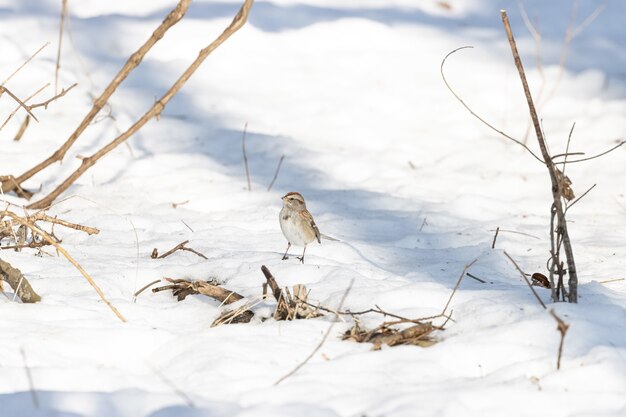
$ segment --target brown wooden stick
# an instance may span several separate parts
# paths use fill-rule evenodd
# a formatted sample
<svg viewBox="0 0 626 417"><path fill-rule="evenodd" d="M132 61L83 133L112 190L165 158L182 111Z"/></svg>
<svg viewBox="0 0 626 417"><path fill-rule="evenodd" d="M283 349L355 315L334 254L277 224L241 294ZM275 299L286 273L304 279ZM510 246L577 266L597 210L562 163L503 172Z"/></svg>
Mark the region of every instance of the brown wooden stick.
<svg viewBox="0 0 626 417"><path fill-rule="evenodd" d="M26 104L29 100L38 94L50 85L49 83L48 83L41 87L35 92L25 99L22 103L17 105L13 111L5 118L4 122L0 126L0 130L2 130L22 107L22 105L25 105L27 110L30 111L30 107ZM30 112L27 116L31 116Z"/></svg>
<svg viewBox="0 0 626 417"><path fill-rule="evenodd" d="M54 217L48 215L41 211L34 215L26 217L30 221L45 221L50 223L62 225L63 226L69 228L87 233L88 235L97 234L100 232L99 229L91 227L73 223Z"/></svg>
<svg viewBox="0 0 626 417"><path fill-rule="evenodd" d="M224 30L222 34L205 48L201 50L197 58L193 62L163 96L158 100L154 104L142 117L125 132L91 156L83 159L80 167L75 171L53 191L44 198L37 202L30 204L27 208L43 208L47 207L85 172L101 158L133 135L151 119L159 115L164 109L167 104L183 86L204 61L211 53L244 25L247 19L253 0L245 0L245 2L229 26ZM181 4L189 1L181 0Z"/></svg>
<svg viewBox="0 0 626 417"><path fill-rule="evenodd" d="M38 120L30 110L29 110L27 105L14 94L4 86L0 86L0 94L4 92L5 92L19 104L34 120L38 122Z"/></svg>
<svg viewBox="0 0 626 417"><path fill-rule="evenodd" d="M179 301L184 300L189 294L201 294L215 299L223 304L231 304L245 298L242 295L206 281L191 281L180 279L164 278L166 281L172 283L169 285L153 288L151 292L155 293L167 290L172 290L175 296L177 296Z"/></svg>
<svg viewBox="0 0 626 417"><path fill-rule="evenodd" d="M205 259L209 259L204 255L191 248L184 246L190 241L188 240L180 243L162 255L158 256L158 252L155 247L152 253L151 257L154 259L162 259L170 255L179 250L191 252Z"/></svg>
<svg viewBox="0 0 626 417"><path fill-rule="evenodd" d="M73 258L65 249L58 244L52 236L32 223L10 211L5 210L0 213L10 217L15 221L31 229L31 231L40 235L48 242L56 248L83 276L94 289L100 297L105 303L122 322L126 322L126 320L105 296L99 287L84 269Z"/></svg>
<svg viewBox="0 0 626 417"><path fill-rule="evenodd" d="M563 246L567 260L569 279L569 302L577 303L577 273L571 243L567 229L567 224L561 199L562 191L557 178L557 171L552 159L547 149L540 122L535 108L522 63L519 55L506 10L501 10L502 19L513 56L520 78L535 130L536 135L544 162L549 172L552 188L553 203L555 207L558 221L558 227L563 237Z"/></svg>
<svg viewBox="0 0 626 417"><path fill-rule="evenodd" d="M13 267L7 262L0 259L0 278L8 283L23 303L34 303L40 301L41 297L35 292L28 281L24 276L19 269Z"/></svg>
<svg viewBox="0 0 626 417"><path fill-rule="evenodd" d="M280 302L282 298L282 290L278 285L275 279L269 270L265 265L262 265L261 269L266 279L267 283L270 287L273 295L276 301Z"/></svg>
<svg viewBox="0 0 626 417"><path fill-rule="evenodd" d="M15 183L19 185L47 167L54 163L62 160L67 152L100 111L107 103L112 94L116 91L117 88L140 63L148 51L163 37L167 30L180 21L185 14L192 0L180 0L176 7L172 10L161 24L152 34L148 40L134 53L130 57L99 97L94 100L94 105L76 129L61 147L45 160L30 169L21 175L17 177L15 182L3 182L2 185L2 192L6 192L13 191L16 187Z"/></svg>
<svg viewBox="0 0 626 417"><path fill-rule="evenodd" d="M13 140L17 142L18 141L20 141L24 134L29 124L30 119L30 115L27 115L21 125Z"/></svg>

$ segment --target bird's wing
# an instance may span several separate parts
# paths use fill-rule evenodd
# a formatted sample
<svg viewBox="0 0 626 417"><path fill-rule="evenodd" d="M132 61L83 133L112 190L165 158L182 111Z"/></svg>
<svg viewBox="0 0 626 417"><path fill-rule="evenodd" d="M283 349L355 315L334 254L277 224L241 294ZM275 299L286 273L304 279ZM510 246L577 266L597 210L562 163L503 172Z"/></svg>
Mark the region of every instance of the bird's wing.
<svg viewBox="0 0 626 417"><path fill-rule="evenodd" d="M311 214L306 209L298 214L313 228L317 241L321 244L321 241L320 232Z"/></svg>

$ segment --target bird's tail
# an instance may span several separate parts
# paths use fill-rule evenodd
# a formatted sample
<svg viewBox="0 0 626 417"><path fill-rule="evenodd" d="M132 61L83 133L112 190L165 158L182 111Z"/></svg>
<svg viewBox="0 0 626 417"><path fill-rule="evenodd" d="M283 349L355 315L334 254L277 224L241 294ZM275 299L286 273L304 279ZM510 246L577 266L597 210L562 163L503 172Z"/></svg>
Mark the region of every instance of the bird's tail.
<svg viewBox="0 0 626 417"><path fill-rule="evenodd" d="M331 241L335 241L340 242L340 240L324 234L322 233L320 233L320 237L323 239Z"/></svg>

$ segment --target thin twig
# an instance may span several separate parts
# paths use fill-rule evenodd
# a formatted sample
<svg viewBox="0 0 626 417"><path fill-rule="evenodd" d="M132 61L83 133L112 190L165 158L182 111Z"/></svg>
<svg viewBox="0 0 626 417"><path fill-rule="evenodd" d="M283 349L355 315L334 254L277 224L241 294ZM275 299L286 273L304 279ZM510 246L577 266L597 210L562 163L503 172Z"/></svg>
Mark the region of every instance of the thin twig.
<svg viewBox="0 0 626 417"><path fill-rule="evenodd" d="M38 122L38 120L34 114L29 110L27 105L9 90L5 87L4 86L0 86L0 94L4 92L5 92L19 104L34 120Z"/></svg>
<svg viewBox="0 0 626 417"><path fill-rule="evenodd" d="M486 281L468 272L467 271L466 275L471 278L475 280L484 284Z"/></svg>
<svg viewBox="0 0 626 417"><path fill-rule="evenodd" d="M547 309L546 305L545 304L541 299L530 282L526 276L526 275L512 257L505 251L504 252L505 256L512 262L515 267L520 273L520 274L531 290L535 297L543 308Z"/></svg>
<svg viewBox="0 0 626 417"><path fill-rule="evenodd" d="M16 142L21 140L29 124L30 119L30 115L26 115L26 116L20 127L13 140Z"/></svg>
<svg viewBox="0 0 626 417"><path fill-rule="evenodd" d="M514 138L500 130L496 128L484 119L475 113L456 92L452 88L448 82L443 71L445 63L448 57L460 50L473 48L473 46L464 46L453 50L446 55L441 63L440 68L440 73L445 84L448 89L453 95L470 113L470 114L476 118L489 128L498 133L504 137L516 143L521 146L525 149L536 159L544 165L544 161L538 156L526 145L522 142Z"/></svg>
<svg viewBox="0 0 626 417"><path fill-rule="evenodd" d="M248 161L246 150L245 142L246 138L247 128L248 123L246 122L244 126L242 137L242 148L244 163L245 173L247 181L248 189L248 191L251 191L251 185L249 172Z"/></svg>
<svg viewBox="0 0 626 417"><path fill-rule="evenodd" d="M498 236L500 230L499 225L496 229L493 240L491 248L493 249L495 248L496 240Z"/></svg>
<svg viewBox="0 0 626 417"><path fill-rule="evenodd" d="M61 92L46 100L40 103L38 103L27 106L30 110L40 107L44 107L44 109L47 109L48 105L54 101L62 97L78 85L76 82L66 89L64 87Z"/></svg>
<svg viewBox="0 0 626 417"><path fill-rule="evenodd" d="M65 19L67 15L67 0L62 0L62 8L60 18L58 45L56 61L55 72L55 89L54 87L55 94L57 94L58 88L58 76L60 68L61 60L61 54L63 34L65 23Z"/></svg>
<svg viewBox="0 0 626 417"><path fill-rule="evenodd" d="M337 322L339 320L339 316L336 314L334 318L323 337L313 351L298 365L292 370L279 379L274 383L275 386L279 384L286 379L294 374L306 364L321 348L325 342L332 330L334 326ZM342 307L352 287L354 282L354 277L350 282L343 295L338 306L337 310L341 310Z"/></svg>
<svg viewBox="0 0 626 417"><path fill-rule="evenodd" d="M566 207L565 212L565 213L575 204L588 194L591 190L595 188L597 184L594 184L588 189L579 197Z"/></svg>
<svg viewBox="0 0 626 417"><path fill-rule="evenodd" d="M180 243L160 256L158 256L158 252L154 249L152 258L161 259L162 259L170 255L179 250L192 252L193 253L205 259L209 259L206 256L199 252L191 248L189 248L185 246L190 241L188 240L185 241Z"/></svg>
<svg viewBox="0 0 626 417"><path fill-rule="evenodd" d="M24 100L23 101L22 103L17 105L14 109L6 118L0 127L0 130L2 130L22 107L22 104L27 106L26 107L27 111L29 111L28 117L29 116L33 113L30 113L30 108L26 103L32 98L38 94L50 85L51 84L47 83L32 94Z"/></svg>
<svg viewBox="0 0 626 417"><path fill-rule="evenodd" d="M626 144L626 140L621 140L618 144L611 148L607 150L593 156L585 158L572 161L567 161L568 164L577 163L581 162L595 159L605 155L609 153ZM564 160L563 162L555 162L554 164L556 165L561 164L565 164Z"/></svg>
<svg viewBox="0 0 626 417"><path fill-rule="evenodd" d="M155 284L160 282L162 280L158 279L156 280L155 280L146 285L139 290L137 291L133 294L134 300L135 302L137 297L144 291L148 288Z"/></svg>
<svg viewBox="0 0 626 417"><path fill-rule="evenodd" d="M277 166L273 177L267 189L268 193L270 191L276 180L283 161L285 157L285 155L282 155L279 161Z"/></svg>
<svg viewBox="0 0 626 417"><path fill-rule="evenodd" d="M564 338L569 328L569 324L567 324L555 313L554 309L550 309L550 314L554 317L557 322L557 329L561 336L558 350L557 359L557 370L559 370L561 361L563 346L564 342Z"/></svg>
<svg viewBox="0 0 626 417"><path fill-rule="evenodd" d="M466 265L465 266L459 277L447 302L442 311L441 315L444 316L447 309L450 304L452 299L458 288L463 278L468 270L472 265L478 261L478 257L470 263Z"/></svg>
<svg viewBox="0 0 626 417"><path fill-rule="evenodd" d="M50 42L47 42L43 45L33 54L2 82L1 81L0 86L3 86L17 73L31 61L44 49L49 45L50 45ZM2 94L1 90L0 92L0 96Z"/></svg>

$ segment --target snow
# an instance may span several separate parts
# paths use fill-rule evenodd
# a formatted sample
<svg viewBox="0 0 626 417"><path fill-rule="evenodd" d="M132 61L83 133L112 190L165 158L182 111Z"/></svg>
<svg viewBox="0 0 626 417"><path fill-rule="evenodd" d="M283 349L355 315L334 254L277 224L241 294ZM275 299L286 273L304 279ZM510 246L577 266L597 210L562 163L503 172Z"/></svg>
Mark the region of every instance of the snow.
<svg viewBox="0 0 626 417"><path fill-rule="evenodd" d="M495 134L470 116L445 88L438 71L442 57L459 46L475 46L449 57L445 72L450 83L477 113L514 137L523 139L528 123L526 105L500 21L499 9L507 8L533 91L538 95L542 78L535 64L535 45L522 20L517 1L448 1L450 11L435 1L267 0L254 5L248 24L212 54L159 118L89 169L57 202L49 213L100 229L98 236L56 228L63 245L88 272L129 322L121 324L74 267L61 257L6 250L0 256L23 272L43 300L31 306L0 297L0 417L166 417L527 416L626 416L626 281L602 282L626 277L624 150L566 168L577 196L597 182L597 187L568 213L581 286L579 305L551 304L548 290L538 288L539 296L569 324L560 370L555 370L559 336L554 319L540 307L503 251L507 251L527 273L544 272L549 246L549 182L546 170L521 148ZM46 110L39 109L20 143L11 141L24 116L21 110L0 133L0 174L20 174L55 151L82 119L96 96L176 2L171 0L110 2L83 0L70 3L72 37L64 37L60 86L80 85ZM403 346L372 351L370 345L341 341L338 336L352 324L341 321L309 363L278 385L273 384L307 357L327 330L333 316L293 322L260 321L274 310L270 300L259 303L253 323L209 327L221 310L218 302L196 295L178 303L169 293L142 293L134 302L133 293L151 281L165 277L217 280L254 301L261 296L261 265L267 265L281 285L306 284L312 300L335 308L354 278L344 307L356 311L376 306L402 316L423 317L440 313L465 265L478 258L469 271L488 282L484 284L465 277L452 301L453 319L430 348ZM538 105L552 153L564 152L569 129L576 122L571 149L592 155L607 149L626 137L626 105L624 3L612 0L579 2L578 24L601 3L607 8L572 41L567 63L553 98ZM240 2L194 1L187 16L165 36L111 99L112 114L91 125L64 159L23 184L41 198L80 165L76 157L90 155L134 122L230 21ZM21 98L54 80L60 0L0 1L0 79L4 79L46 41L52 44L5 85ZM301 192L321 231L342 241L309 245L304 266L293 257L280 261L286 244L278 223L282 195L289 191ZM525 1L530 18L540 23L546 91L557 85L560 55L571 2ZM185 251L155 261L149 256L155 246L161 253L187 239L207 260ZM240 147L244 123L249 123L246 143L252 186L248 192ZM0 101L0 115L8 115L16 105L4 95ZM273 189L266 191L282 154L286 156ZM376 327L382 317L367 314L363 325ZM1 200L21 206L25 201L7 194ZM491 249L494 231L500 226L496 249ZM54 87L48 87L38 98L50 97ZM538 153L532 134L528 143Z"/></svg>

